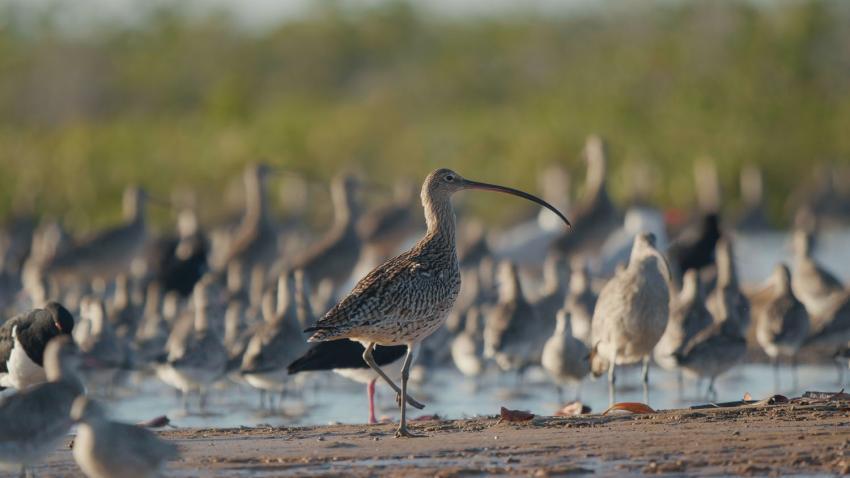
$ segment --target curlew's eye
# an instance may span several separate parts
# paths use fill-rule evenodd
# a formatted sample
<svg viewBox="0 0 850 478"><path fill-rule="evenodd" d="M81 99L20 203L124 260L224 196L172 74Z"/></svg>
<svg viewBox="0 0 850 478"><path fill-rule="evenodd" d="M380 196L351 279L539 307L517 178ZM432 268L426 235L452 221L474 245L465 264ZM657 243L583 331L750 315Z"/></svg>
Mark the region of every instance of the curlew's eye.
<svg viewBox="0 0 850 478"><path fill-rule="evenodd" d="M455 178L454 177L453 175L449 174L445 176L445 180L448 182L453 182Z"/></svg>

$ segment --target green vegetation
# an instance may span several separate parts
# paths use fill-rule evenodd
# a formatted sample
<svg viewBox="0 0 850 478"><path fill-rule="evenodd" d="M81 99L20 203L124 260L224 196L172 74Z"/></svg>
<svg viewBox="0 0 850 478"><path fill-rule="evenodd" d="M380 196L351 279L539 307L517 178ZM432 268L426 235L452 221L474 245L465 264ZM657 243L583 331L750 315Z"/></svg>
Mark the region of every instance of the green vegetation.
<svg viewBox="0 0 850 478"><path fill-rule="evenodd" d="M790 191L821 161L847 161L850 150L850 10L837 2L802 1L761 8L737 2L691 2L667 6L618 8L603 15L451 19L427 17L403 2L350 12L323 2L310 16L255 33L243 30L218 13L199 20L172 10L155 10L136 26L103 26L85 35L60 35L48 14L37 27L23 28L12 10L0 13L0 218L17 208L64 217L81 228L114 220L122 187L132 181L164 196L175 187L196 189L205 214L222 213L223 190L245 163L263 158L322 179L347 164L361 165L381 183L403 175L418 179L433 167L444 164L472 177L533 188L537 173L549 162L564 161L579 180L584 170L578 154L588 133L598 132L610 140L614 195L625 199L634 165L650 164L658 175L653 199L662 205L686 207L693 202L692 160L708 156L716 158L729 203L737 196L737 173L746 161L763 165L772 211L779 219Z"/></svg>

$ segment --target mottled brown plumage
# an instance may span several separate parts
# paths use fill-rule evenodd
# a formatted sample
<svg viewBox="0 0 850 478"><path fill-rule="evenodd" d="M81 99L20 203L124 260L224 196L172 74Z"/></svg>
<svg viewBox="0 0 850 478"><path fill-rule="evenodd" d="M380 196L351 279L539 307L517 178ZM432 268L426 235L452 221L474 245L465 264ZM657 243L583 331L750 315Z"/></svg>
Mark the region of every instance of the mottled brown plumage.
<svg viewBox="0 0 850 478"><path fill-rule="evenodd" d="M407 429L405 417L406 401L421 409L422 405L407 396L406 389L411 362L418 344L443 324L460 291L460 275L455 241L456 223L450 198L453 193L463 189L482 189L503 192L523 197L549 208L569 224L565 217L552 206L538 198L518 190L467 180L449 169L437 169L426 178L421 191L421 198L425 214L427 229L426 235L410 250L384 263L358 282L353 291L307 331L315 333L308 339L312 342L347 338L363 342L366 347L363 359L398 393L401 410L401 418L397 436L413 436ZM377 365L372 356L372 349L376 345L406 345L408 349L403 368L401 389L395 385Z"/></svg>

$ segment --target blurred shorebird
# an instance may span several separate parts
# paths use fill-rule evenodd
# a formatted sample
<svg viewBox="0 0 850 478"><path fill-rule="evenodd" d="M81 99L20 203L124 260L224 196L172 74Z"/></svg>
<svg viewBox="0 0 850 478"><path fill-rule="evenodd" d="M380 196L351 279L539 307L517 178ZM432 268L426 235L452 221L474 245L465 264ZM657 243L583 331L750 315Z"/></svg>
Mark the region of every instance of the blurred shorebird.
<svg viewBox="0 0 850 478"><path fill-rule="evenodd" d="M793 233L794 267L791 284L795 295L805 306L813 323L812 331L816 331L821 328L825 314L843 295L844 288L840 280L822 266L812 257L813 241L813 235L805 230L799 229Z"/></svg>
<svg viewBox="0 0 850 478"><path fill-rule="evenodd" d="M472 306L466 312L465 316L464 328L456 335L451 344L451 356L456 367L465 377L476 378L486 369L486 363L483 358L484 353L484 349L481 325L481 313L478 306Z"/></svg>
<svg viewBox="0 0 850 478"><path fill-rule="evenodd" d="M161 468L166 460L178 458L177 445L162 440L153 432L140 426L116 422L109 419L100 404L86 397L79 397L73 402L70 412L71 419L78 424L73 444L73 456L82 471L90 478L110 478L115 477L138 478L149 478L160 476Z"/></svg>
<svg viewBox="0 0 850 478"><path fill-rule="evenodd" d="M665 331L654 350L653 356L658 365L668 370L675 370L679 365L675 354L680 353L697 334L712 325L714 320L705 305L698 273L695 269L690 269L684 275L682 288L673 305Z"/></svg>
<svg viewBox="0 0 850 478"><path fill-rule="evenodd" d="M413 213L413 207L415 203L415 188L412 182L403 181L395 184L395 196L390 203L372 210L359 219L357 225L357 232L364 244L364 256L368 258L369 262L382 261L396 253L400 245L418 226Z"/></svg>
<svg viewBox="0 0 850 478"><path fill-rule="evenodd" d="M795 388L797 383L796 370L796 357L799 350L808 335L809 327L809 315L805 307L797 298L792 290L790 272L786 264L778 264L771 278L772 286L772 296L756 321L756 338L761 347L773 362L775 371L775 383L777 390L779 385L778 376L779 372L778 361L780 356L789 356L792 361L792 370Z"/></svg>
<svg viewBox="0 0 850 478"><path fill-rule="evenodd" d="M423 184L421 198L425 214L427 229L426 235L413 248L378 267L357 283L353 291L307 331L315 333L309 338L311 342L350 338L365 344L364 360L396 391L401 412L397 436L415 436L408 430L406 422L406 405L409 400L417 409L424 406L407 395L407 388L410 368L414 355L422 340L442 326L457 297L460 287L460 276L455 239L456 228L454 212L451 203L451 194L464 189L481 189L507 193L528 199L552 210L568 224L567 219L555 208L537 197L515 189L467 180L448 169L439 169L428 175ZM372 351L376 344L385 345L406 345L407 352L402 369L401 388L391 381L374 361Z"/></svg>
<svg viewBox="0 0 850 478"><path fill-rule="evenodd" d="M597 294L592 290L591 277L586 262L580 259L575 259L571 266L571 274L569 282L569 291L564 306L571 315L571 328L574 336L589 345L590 341L592 319L597 300Z"/></svg>
<svg viewBox="0 0 850 478"><path fill-rule="evenodd" d="M263 392L284 392L288 373L287 366L308 348L301 331L302 327L298 320L295 277L293 271L281 275L277 284L277 301L276 308L272 307L271 293L265 298L263 314L266 320L265 324L251 337L244 354L240 370L246 381L253 387Z"/></svg>
<svg viewBox="0 0 850 478"><path fill-rule="evenodd" d="M130 270L132 262L142 254L148 238L145 218L146 204L151 199L145 190L135 187L130 187L125 191L123 201L124 224L101 231L96 234L83 239L55 256L45 266L45 274L60 281L98 278L106 280Z"/></svg>
<svg viewBox="0 0 850 478"><path fill-rule="evenodd" d="M568 256L590 253L595 253L601 246L610 233L622 225L622 217L609 196L606 184L607 178L607 152L603 140L597 136L590 136L587 140L583 151L587 166L584 192L581 200L575 207L574 217L575 231L564 235L557 239L553 245L556 251Z"/></svg>
<svg viewBox="0 0 850 478"><path fill-rule="evenodd" d="M222 268L234 261L238 261L245 271L250 271L255 264L266 266L270 265L277 257L278 247L277 232L269 217L266 189L267 177L275 171L272 167L265 164L255 164L247 167L243 177L245 192L245 211L238 227L229 240L226 253L217 258L219 267Z"/></svg>
<svg viewBox="0 0 850 478"><path fill-rule="evenodd" d="M707 393L709 400L716 400L717 394L714 384L717 377L728 370L742 359L746 352L746 340L743 335L740 325L741 319L735 317L735 310L729 302L730 296L718 296L717 313L709 327L703 329L687 341L674 354L678 366L701 377L709 378Z"/></svg>
<svg viewBox="0 0 850 478"><path fill-rule="evenodd" d="M751 309L749 300L740 290L731 240L725 236L719 240L715 248L716 278L715 288L708 297L706 305L715 319L727 316L737 324L743 336L746 336L751 322ZM725 313L720 311L721 300L728 309Z"/></svg>
<svg viewBox="0 0 850 478"><path fill-rule="evenodd" d="M769 224L765 213L763 194L764 196L762 173L760 169L751 164L744 166L740 173L740 189L743 208L737 222L737 229L746 232L757 232L769 229Z"/></svg>
<svg viewBox="0 0 850 478"><path fill-rule="evenodd" d="M591 347L591 364L593 375L599 376L608 370L609 400L613 404L615 396L615 366L643 361L644 398L648 402L649 357L665 330L668 321L669 303L669 270L665 258L654 248L654 236L649 233L636 236L628 266L613 277L601 290L592 319Z"/></svg>
<svg viewBox="0 0 850 478"><path fill-rule="evenodd" d="M58 336L72 334L74 327L74 318L68 310L57 302L48 302L43 309L36 309L28 313L16 316L8 320L0 326L0 390L7 387L20 390L44 382L47 378L43 363L45 350L50 340Z"/></svg>
<svg viewBox="0 0 850 478"><path fill-rule="evenodd" d="M342 175L334 178L331 185L331 192L334 214L333 225L326 235L311 247L292 264L291 268L303 270L306 276L312 284L319 284L325 280L330 281L335 289L344 283L349 277L360 255L361 245L361 240L357 233L356 227L359 216L359 207L355 197L358 187L358 180L352 175Z"/></svg>
<svg viewBox="0 0 850 478"><path fill-rule="evenodd" d="M546 337L538 342L544 324L535 309L524 295L516 264L504 259L498 266L499 300L487 316L484 328L484 343L485 357L493 359L504 372L515 371L521 376L526 367L539 361L539 354Z"/></svg>
<svg viewBox="0 0 850 478"><path fill-rule="evenodd" d="M684 272L690 269L695 269L699 270L714 263L716 245L721 236L720 223L719 217L716 212L702 213L697 221L685 227L670 244L667 254L679 280Z"/></svg>
<svg viewBox="0 0 850 478"><path fill-rule="evenodd" d="M200 396L200 410L205 411L207 389L215 382L225 375L228 359L227 351L209 321L207 309L209 297L208 285L206 277L197 284L193 293L194 315L192 322L184 325L178 322L174 326L166 344L165 363L157 367L157 373L162 380L181 391L183 410L188 412L188 396L191 391L198 391Z"/></svg>
<svg viewBox="0 0 850 478"><path fill-rule="evenodd" d="M556 326L553 334L546 342L543 348L541 364L554 380L558 388L559 402L563 403L563 384L571 382L576 383L576 400L580 398L581 382L590 371L589 351L586 345L572 334L570 314L563 308L556 314Z"/></svg>
<svg viewBox="0 0 850 478"><path fill-rule="evenodd" d="M48 344L44 354L44 363L47 382L28 388L0 401L0 464L17 465L21 466L21 476L26 476L26 468L35 463L54 450L66 436L72 424L70 413L73 402L76 398L84 393L84 388L76 373L79 362L75 347L70 337L63 336L52 339Z"/></svg>

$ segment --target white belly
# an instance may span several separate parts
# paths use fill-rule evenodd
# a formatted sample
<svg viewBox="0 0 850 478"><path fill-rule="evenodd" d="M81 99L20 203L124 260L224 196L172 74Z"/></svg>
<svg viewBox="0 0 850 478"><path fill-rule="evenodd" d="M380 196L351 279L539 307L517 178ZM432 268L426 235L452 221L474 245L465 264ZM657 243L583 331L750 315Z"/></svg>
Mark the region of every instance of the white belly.
<svg viewBox="0 0 850 478"><path fill-rule="evenodd" d="M14 388L21 390L31 386L46 382L46 376L43 368L30 359L24 350L17 338L16 329L13 329L14 345L9 358L6 362L8 373L4 378L1 385Z"/></svg>

